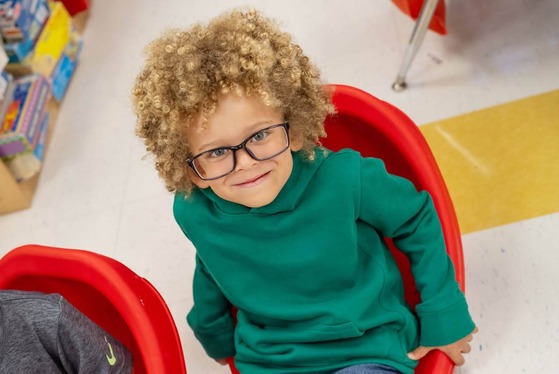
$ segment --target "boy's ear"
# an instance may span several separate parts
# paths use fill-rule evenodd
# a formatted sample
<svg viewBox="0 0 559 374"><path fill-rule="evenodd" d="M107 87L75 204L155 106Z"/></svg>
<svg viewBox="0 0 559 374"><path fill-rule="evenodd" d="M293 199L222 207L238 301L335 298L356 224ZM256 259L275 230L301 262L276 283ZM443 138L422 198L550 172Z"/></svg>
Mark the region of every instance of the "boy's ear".
<svg viewBox="0 0 559 374"><path fill-rule="evenodd" d="M301 150L303 146L303 138L301 135L293 133L294 134L290 134L290 150L294 152Z"/></svg>

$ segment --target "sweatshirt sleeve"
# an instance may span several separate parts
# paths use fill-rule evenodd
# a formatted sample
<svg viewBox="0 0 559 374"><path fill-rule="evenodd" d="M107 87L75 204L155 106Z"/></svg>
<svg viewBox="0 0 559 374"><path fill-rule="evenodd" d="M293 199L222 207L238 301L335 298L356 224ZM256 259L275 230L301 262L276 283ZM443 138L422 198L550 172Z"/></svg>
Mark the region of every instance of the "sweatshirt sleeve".
<svg viewBox="0 0 559 374"><path fill-rule="evenodd" d="M234 341L233 337L234 329L234 323L231 314L232 306L222 293L197 254L196 259L196 266L193 283L193 289L194 305L187 317L187 321L194 332L195 336L200 342L209 356L215 359L229 358L235 355Z"/></svg>
<svg viewBox="0 0 559 374"><path fill-rule="evenodd" d="M364 158L361 162L361 183L360 218L371 225L386 237L392 238L396 246L409 258L413 275L422 301L415 307L420 323L420 346L440 346L452 343L471 333L475 326L470 316L465 298L456 281L453 264L448 256L439 219L430 196L426 191L417 192L413 184L408 180L394 175L388 174L382 161L374 158Z"/></svg>

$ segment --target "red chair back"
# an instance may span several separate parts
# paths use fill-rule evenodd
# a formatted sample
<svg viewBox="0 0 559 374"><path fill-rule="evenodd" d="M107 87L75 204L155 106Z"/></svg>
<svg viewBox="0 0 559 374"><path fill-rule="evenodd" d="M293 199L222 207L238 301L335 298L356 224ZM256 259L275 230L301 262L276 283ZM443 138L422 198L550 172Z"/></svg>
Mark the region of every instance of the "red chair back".
<svg viewBox="0 0 559 374"><path fill-rule="evenodd" d="M140 277L122 263L108 257L88 251L56 248L34 245L27 245L13 250L0 259L0 289L9 289L58 293L62 295L79 310L121 342L130 350L134 358L134 374L186 373L185 361L179 336L171 314L165 302L157 290L145 279Z"/></svg>

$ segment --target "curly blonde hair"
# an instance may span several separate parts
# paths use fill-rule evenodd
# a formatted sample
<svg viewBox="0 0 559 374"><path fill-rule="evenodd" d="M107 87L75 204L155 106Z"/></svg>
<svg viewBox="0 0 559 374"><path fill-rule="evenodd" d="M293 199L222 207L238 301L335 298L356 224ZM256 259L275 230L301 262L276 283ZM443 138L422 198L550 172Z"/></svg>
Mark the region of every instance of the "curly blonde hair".
<svg viewBox="0 0 559 374"><path fill-rule="evenodd" d="M255 10L244 11L234 10L214 18L208 25L197 24L186 30L169 30L146 47L147 60L143 69L136 79L132 92L133 108L137 117L136 134L144 140L147 151L155 155L156 168L169 191L189 194L194 187L186 161L191 155L184 128L192 125L196 116L201 119L202 129L217 108L219 94L231 92L248 96L255 94L260 96L265 104L278 109L283 112L292 132L302 139L304 151L311 157L312 150L325 135L323 124L326 116L333 111L329 92L325 91L319 72L287 32L282 32L273 20L264 17Z"/></svg>

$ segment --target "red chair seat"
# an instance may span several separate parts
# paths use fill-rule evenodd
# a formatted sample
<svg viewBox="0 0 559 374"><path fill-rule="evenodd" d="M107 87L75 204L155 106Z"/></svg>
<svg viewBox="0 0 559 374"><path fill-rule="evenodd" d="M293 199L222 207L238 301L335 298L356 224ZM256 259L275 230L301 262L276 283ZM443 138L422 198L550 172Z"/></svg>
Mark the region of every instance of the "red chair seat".
<svg viewBox="0 0 559 374"><path fill-rule="evenodd" d="M164 300L155 288L145 279L140 277L127 267L114 259L88 251L47 247L35 245L27 245L13 250L0 259L0 289L12 289L61 294L79 310L121 342L131 351L134 361L134 373L141 374L147 373L151 374L170 373L183 374L187 372L179 336L172 317Z"/></svg>

